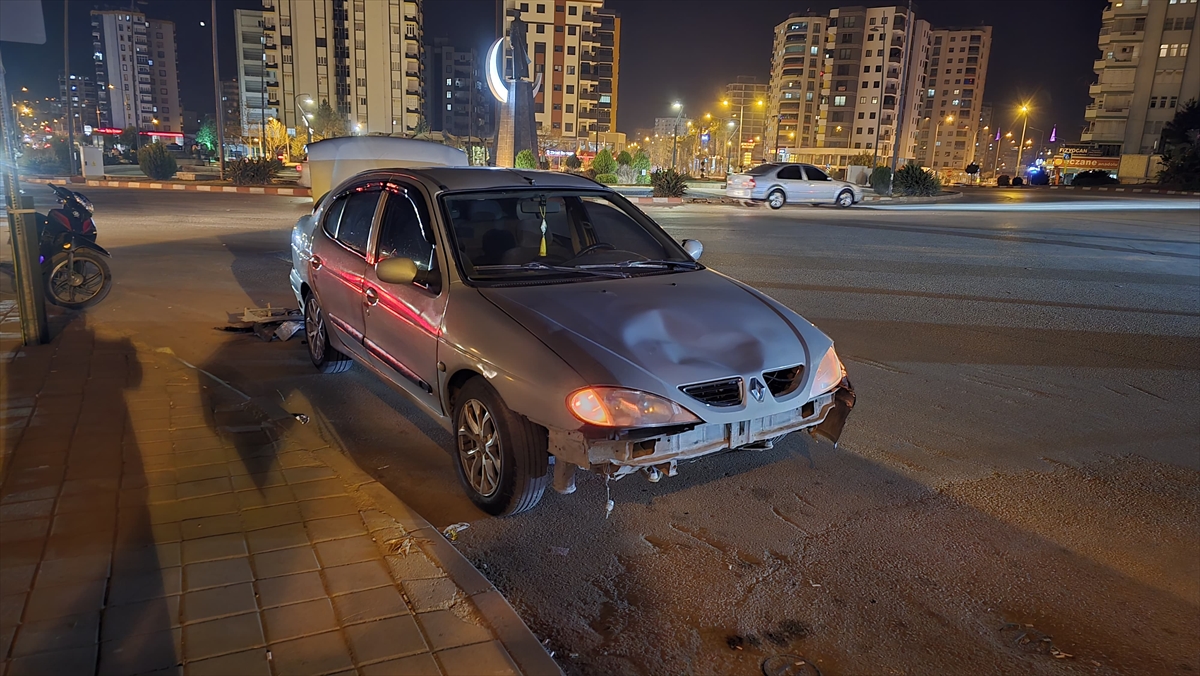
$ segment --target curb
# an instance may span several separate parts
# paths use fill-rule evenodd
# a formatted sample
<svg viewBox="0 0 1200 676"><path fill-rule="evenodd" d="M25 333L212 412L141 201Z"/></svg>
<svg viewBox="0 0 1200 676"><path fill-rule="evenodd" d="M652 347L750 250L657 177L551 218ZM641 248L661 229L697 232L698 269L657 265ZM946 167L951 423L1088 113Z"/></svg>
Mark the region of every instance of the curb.
<svg viewBox="0 0 1200 676"><path fill-rule="evenodd" d="M963 197L963 192L947 192L936 196L926 197L892 197L881 195L869 195L864 197L862 203L871 202L912 203L918 204L923 203L932 203L955 200Z"/></svg>
<svg viewBox="0 0 1200 676"><path fill-rule="evenodd" d="M260 194L311 197L311 189L303 187L267 187L235 186L181 183L176 182L120 181L89 179L81 182L90 187L100 187L189 191L246 194ZM41 178L22 178L20 182L34 184L69 183L80 185L79 181L71 181L65 177L61 179Z"/></svg>
<svg viewBox="0 0 1200 676"><path fill-rule="evenodd" d="M313 435L323 443L313 445L312 452L316 458L332 469L343 483L370 499L376 508L400 524L422 552L446 573L458 588L467 596L521 671L526 676L563 676L562 670L500 592L433 526L384 486L358 466L356 462L341 450L345 447L340 437L320 412L309 406L318 430L293 425L293 415L269 397L252 398L247 405L256 409L268 420L295 435Z"/></svg>
<svg viewBox="0 0 1200 676"><path fill-rule="evenodd" d="M677 198L673 197L669 198L657 197L625 197L631 202L637 204L684 204L684 198Z"/></svg>

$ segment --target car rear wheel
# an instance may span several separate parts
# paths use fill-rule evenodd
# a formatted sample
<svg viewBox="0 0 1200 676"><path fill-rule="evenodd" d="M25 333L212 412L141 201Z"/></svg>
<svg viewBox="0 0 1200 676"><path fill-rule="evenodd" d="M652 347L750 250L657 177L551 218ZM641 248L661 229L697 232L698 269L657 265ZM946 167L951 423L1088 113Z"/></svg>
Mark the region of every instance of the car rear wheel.
<svg viewBox="0 0 1200 676"><path fill-rule="evenodd" d="M550 480L546 432L523 417L509 410L495 390L483 378L473 378L466 383L455 397L454 410L456 456L459 479L471 500L483 511L496 516L516 514L533 508L540 500Z"/></svg>
<svg viewBox="0 0 1200 676"><path fill-rule="evenodd" d="M783 190L773 190L768 194L767 201L768 205L773 209L778 209L784 206L786 202L785 196Z"/></svg>
<svg viewBox="0 0 1200 676"><path fill-rule="evenodd" d="M837 205L843 208L848 208L854 204L854 197L852 191L848 190L844 190L839 193L836 199Z"/></svg>
<svg viewBox="0 0 1200 676"><path fill-rule="evenodd" d="M314 366L322 373L329 374L345 372L350 369L353 363L351 359L334 348L329 343L327 327L325 323L323 311L315 294L310 293L306 296L304 309L305 321L305 330L309 355Z"/></svg>

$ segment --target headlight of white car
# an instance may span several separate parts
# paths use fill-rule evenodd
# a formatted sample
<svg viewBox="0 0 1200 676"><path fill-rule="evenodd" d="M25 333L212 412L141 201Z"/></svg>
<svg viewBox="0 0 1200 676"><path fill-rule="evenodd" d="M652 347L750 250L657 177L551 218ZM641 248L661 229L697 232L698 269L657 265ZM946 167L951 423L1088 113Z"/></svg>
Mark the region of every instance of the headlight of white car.
<svg viewBox="0 0 1200 676"><path fill-rule="evenodd" d="M837 386L846 374L845 369L832 346L823 357L818 367L811 389L811 397L827 392Z"/></svg>
<svg viewBox="0 0 1200 676"><path fill-rule="evenodd" d="M703 422L698 417L675 402L650 393L615 387L588 387L573 392L567 399L567 407L576 418L583 422L604 427L644 427Z"/></svg>

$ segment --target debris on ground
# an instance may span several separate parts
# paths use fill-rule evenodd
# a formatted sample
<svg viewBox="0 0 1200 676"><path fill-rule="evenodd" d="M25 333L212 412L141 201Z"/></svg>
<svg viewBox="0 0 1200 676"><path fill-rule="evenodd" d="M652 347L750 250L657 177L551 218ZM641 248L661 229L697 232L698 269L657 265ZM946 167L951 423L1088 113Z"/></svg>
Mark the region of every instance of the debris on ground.
<svg viewBox="0 0 1200 676"><path fill-rule="evenodd" d="M762 664L762 671L765 676L820 676L820 671L816 666L801 656L793 655L775 655L765 659Z"/></svg>
<svg viewBox="0 0 1200 676"><path fill-rule="evenodd" d="M454 543L458 537L458 533L469 528L469 523L462 522L454 524L448 526L442 531L447 540Z"/></svg>
<svg viewBox="0 0 1200 676"><path fill-rule="evenodd" d="M384 544L392 554L399 554L408 555L415 541L411 535L406 535L399 538L393 538L385 541Z"/></svg>
<svg viewBox="0 0 1200 676"><path fill-rule="evenodd" d="M551 546L549 549L549 553L554 555L565 556L569 555L569 548L555 546Z"/></svg>
<svg viewBox="0 0 1200 676"><path fill-rule="evenodd" d="M1017 634L1013 642L1016 646L1027 652L1049 655L1057 659L1064 659L1073 658L1074 656L1063 651L1053 644L1052 637L1034 628L1032 624L1023 624L1010 622L1003 625L1000 630L1003 633Z"/></svg>
<svg viewBox="0 0 1200 676"><path fill-rule="evenodd" d="M262 308L245 308L240 315L233 313L229 313L229 325L217 328L217 330L236 333L252 333L265 342L270 342L276 339L286 341L298 334L303 335L304 323L303 313L298 309L277 308L269 306Z"/></svg>
<svg viewBox="0 0 1200 676"><path fill-rule="evenodd" d="M308 424L310 421L310 417L305 414L301 413L291 413L292 417L294 418L302 424Z"/></svg>

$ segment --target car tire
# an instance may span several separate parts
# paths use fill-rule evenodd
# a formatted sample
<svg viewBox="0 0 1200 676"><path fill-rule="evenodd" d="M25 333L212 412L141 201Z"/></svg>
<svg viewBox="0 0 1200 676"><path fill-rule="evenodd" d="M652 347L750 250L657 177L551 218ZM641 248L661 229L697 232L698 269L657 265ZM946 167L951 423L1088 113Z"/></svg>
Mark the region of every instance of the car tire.
<svg viewBox="0 0 1200 676"><path fill-rule="evenodd" d="M495 390L482 377L468 380L455 396L453 410L456 467L460 482L473 503L487 513L496 516L514 515L531 509L538 504L550 482L547 432L509 409Z"/></svg>
<svg viewBox="0 0 1200 676"><path fill-rule="evenodd" d="M786 198L784 192L781 190L777 189L770 192L767 197L767 204L773 209L781 209L786 203Z"/></svg>
<svg viewBox="0 0 1200 676"><path fill-rule="evenodd" d="M353 364L351 358L339 351L331 345L328 336L328 330L324 321L324 314L315 293L310 293L305 296L304 311L306 340L310 359L315 367L323 374L343 373L351 368Z"/></svg>
<svg viewBox="0 0 1200 676"><path fill-rule="evenodd" d="M842 190L835 199L837 205L843 208L848 208L854 204L854 196L852 190Z"/></svg>

